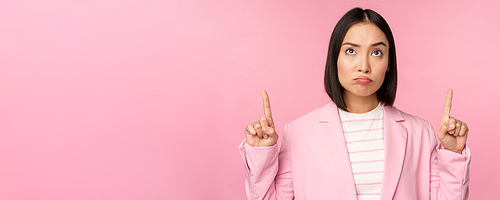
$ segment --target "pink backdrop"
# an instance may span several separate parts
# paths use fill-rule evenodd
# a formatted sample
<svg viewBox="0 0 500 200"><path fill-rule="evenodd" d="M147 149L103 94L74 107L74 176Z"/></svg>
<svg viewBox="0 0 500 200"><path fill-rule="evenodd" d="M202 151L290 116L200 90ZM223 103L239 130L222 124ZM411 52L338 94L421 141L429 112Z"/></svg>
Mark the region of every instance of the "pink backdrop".
<svg viewBox="0 0 500 200"><path fill-rule="evenodd" d="M382 14L392 27L396 41L400 79L396 107L428 120L436 127L441 115L447 88L455 89L452 115L468 123L471 131L468 143L473 153L469 199L490 199L498 194L500 155L498 127L495 117L500 110L499 70L499 50L498 1L413 1L317 1L313 3L301 1L182 1L108 0L104 1L22 0L23 1L0 1L0 199L135 199L244 199L244 167L236 148L244 138L244 127L263 115L259 90L268 89L279 134L285 123L328 101L322 85L324 67L329 38L335 24L345 12L356 6L373 9Z"/></svg>

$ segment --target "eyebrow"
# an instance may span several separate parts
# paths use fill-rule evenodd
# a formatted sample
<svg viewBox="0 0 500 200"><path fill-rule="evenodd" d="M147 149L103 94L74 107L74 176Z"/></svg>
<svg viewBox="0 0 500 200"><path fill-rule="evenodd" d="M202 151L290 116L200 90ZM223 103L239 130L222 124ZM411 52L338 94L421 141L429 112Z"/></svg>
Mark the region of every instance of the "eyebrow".
<svg viewBox="0 0 500 200"><path fill-rule="evenodd" d="M349 43L351 42L346 42L341 45L352 45L350 46L360 47L360 46L359 44ZM379 43L375 43L370 46L376 46L380 45L387 46L384 42L377 42Z"/></svg>

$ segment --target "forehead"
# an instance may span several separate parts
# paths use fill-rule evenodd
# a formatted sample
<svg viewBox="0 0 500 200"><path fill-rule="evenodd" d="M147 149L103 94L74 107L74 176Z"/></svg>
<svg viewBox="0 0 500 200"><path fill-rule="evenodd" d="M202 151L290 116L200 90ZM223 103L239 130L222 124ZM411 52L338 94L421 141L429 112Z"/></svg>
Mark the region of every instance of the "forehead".
<svg viewBox="0 0 500 200"><path fill-rule="evenodd" d="M383 31L374 24L372 23L361 22L353 25L348 29L344 38L343 43L346 42L350 42L361 45L365 44L368 45L378 42L386 42L388 45L388 41Z"/></svg>

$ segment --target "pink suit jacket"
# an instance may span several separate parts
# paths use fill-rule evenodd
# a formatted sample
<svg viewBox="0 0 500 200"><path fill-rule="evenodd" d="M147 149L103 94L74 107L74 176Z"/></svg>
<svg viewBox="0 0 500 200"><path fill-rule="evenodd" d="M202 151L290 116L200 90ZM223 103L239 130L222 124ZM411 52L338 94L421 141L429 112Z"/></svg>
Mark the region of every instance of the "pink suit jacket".
<svg viewBox="0 0 500 200"><path fill-rule="evenodd" d="M246 190L248 199L284 199L357 200L354 180L343 133L336 105L332 101L290 122L285 125L281 150L275 145L271 147L252 147L244 141L238 148L246 168ZM383 178L380 200L394 199L398 200L445 199L468 199L470 152L467 146L461 155L443 149L438 143L433 130L429 122L391 107L384 107L384 136L385 152Z"/></svg>

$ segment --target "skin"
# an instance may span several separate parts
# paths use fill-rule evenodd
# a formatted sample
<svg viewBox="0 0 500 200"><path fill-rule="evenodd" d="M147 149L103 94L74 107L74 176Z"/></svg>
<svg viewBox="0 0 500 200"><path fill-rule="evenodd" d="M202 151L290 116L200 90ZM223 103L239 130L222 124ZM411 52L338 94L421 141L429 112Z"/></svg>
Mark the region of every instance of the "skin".
<svg viewBox="0 0 500 200"><path fill-rule="evenodd" d="M452 104L453 90L449 89L447 93L446 99L444 107L443 113L440 124L440 128L438 132L437 131L437 136L445 149L461 154L465 147L469 129L466 123L460 120L450 117L451 107Z"/></svg>
<svg viewBox="0 0 500 200"><path fill-rule="evenodd" d="M272 116L270 104L269 97L265 89L262 93L263 106L264 112L264 116L255 122L251 124L247 125L245 130L246 138L248 144L254 147L260 147L273 146L277 141L279 136L275 131L274 126L274 122Z"/></svg>
<svg viewBox="0 0 500 200"><path fill-rule="evenodd" d="M375 25L371 23L362 22L354 25L347 31L342 44L337 63L338 69L339 80L344 89L343 93L343 97L349 112L356 113L366 113L377 107L379 101L375 93L381 86L385 77L385 72L388 71L388 50L389 43L384 33ZM465 146L468 135L468 126L463 122L450 116L451 107L453 94L453 90L449 89L447 93L446 99L440 123L440 128L436 135L445 149L457 153L461 154ZM279 137L274 128L274 121L272 116L270 103L268 93L264 90L262 93L264 116L252 124L247 125L245 132L247 142L250 146L257 147L266 147L275 145ZM363 82L355 81L361 76L367 78L372 81Z"/></svg>
<svg viewBox="0 0 500 200"><path fill-rule="evenodd" d="M379 101L377 97L376 92L381 86L384 80L386 71L388 70L388 65L389 61L388 50L389 43L385 35L377 26L372 23L356 23L346 33L339 54L337 64L339 81L343 88L343 97L349 112L354 113L365 113L371 111L378 105ZM368 83L360 83L354 79L360 77L364 77L368 78L372 81Z"/></svg>

